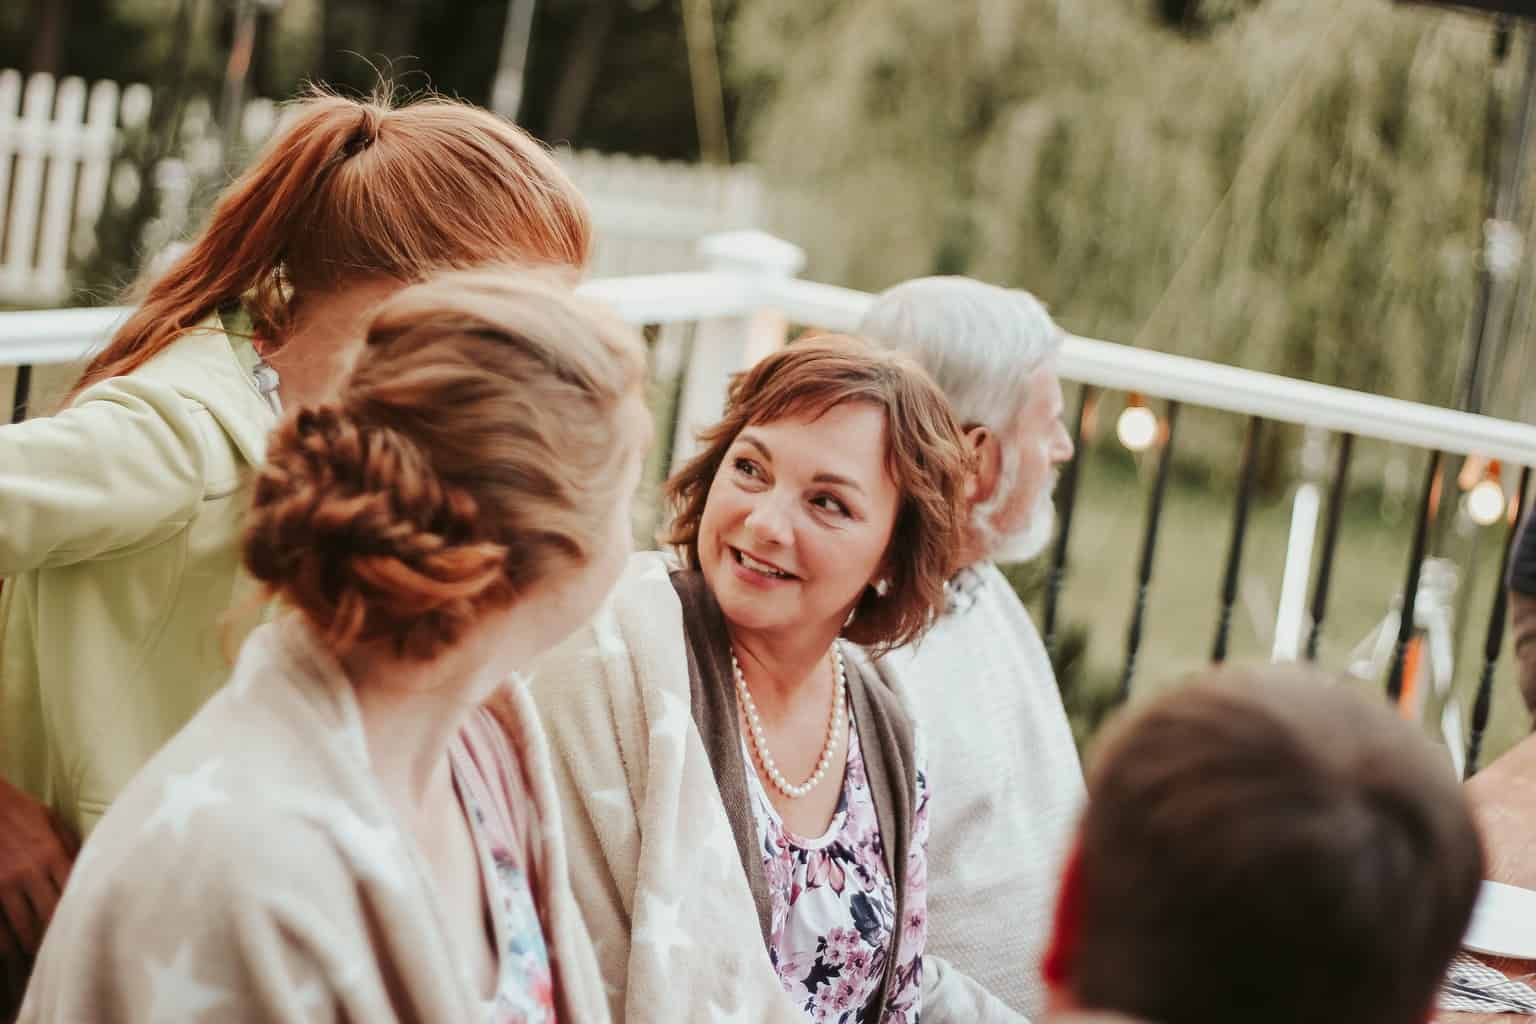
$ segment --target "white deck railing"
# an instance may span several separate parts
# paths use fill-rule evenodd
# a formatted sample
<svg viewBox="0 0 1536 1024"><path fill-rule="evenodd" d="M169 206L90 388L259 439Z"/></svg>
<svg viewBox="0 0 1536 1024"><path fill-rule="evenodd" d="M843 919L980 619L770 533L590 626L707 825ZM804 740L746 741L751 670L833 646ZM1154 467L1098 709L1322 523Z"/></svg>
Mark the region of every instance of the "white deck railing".
<svg viewBox="0 0 1536 1024"><path fill-rule="evenodd" d="M781 342L789 324L853 332L873 298L866 293L796 279L804 257L795 245L749 230L705 238L699 249L708 270L598 279L583 285L583 293L607 303L632 324L659 326L655 348L657 377L677 383L670 450L673 463L691 453L695 431L718 418L729 376ZM1128 391L1268 421L1276 421L1437 452L1499 460L1508 469L1536 464L1536 426L1308 382L1089 338L1067 338L1058 363L1061 377L1104 389ZM76 362L103 343L128 310L117 307L0 313L0 365L30 366ZM1317 484L1306 480L1297 488L1274 632L1274 657L1297 658L1309 616L1305 604L1322 494ZM1229 620L1248 502L1241 488L1220 619L1223 638ZM1430 616L1419 606L1382 634L1384 644L1399 636L1391 678L1399 682L1407 631ZM1134 666L1150 564L1144 557L1122 687L1127 686ZM1459 766L1465 730L1456 701L1447 701L1441 730ZM1419 572L1427 502L1422 502L1410 575L1400 595L1420 593ZM1492 662L1484 670L1471 750L1476 751L1487 718L1486 701ZM1065 540L1059 540L1052 576L1058 588L1065 558ZM1157 514L1149 512L1144 552L1155 546ZM1347 446L1341 446L1335 484L1343 486ZM1327 570L1319 570L1317 608L1327 591ZM1440 668L1434 673L1437 690L1448 685L1452 674ZM1324 541L1323 566L1331 561L1332 541ZM1154 510L1162 501L1161 483L1154 486ZM1346 486L1330 488L1330 508ZM1047 598L1047 637L1055 592ZM1431 473L1438 472L1439 456L1430 459ZM1163 477L1167 460L1159 459L1158 478ZM1495 604L1493 620L1502 618L1501 605Z"/></svg>
<svg viewBox="0 0 1536 1024"><path fill-rule="evenodd" d="M1422 404L1088 338L1070 337L1063 346L1059 369L1063 378L1114 390L1129 391L1240 414L1449 453L1483 456L1518 465L1536 464L1536 426ZM790 323L852 332L873 297L863 292L795 279L801 256L794 246L754 231L707 238L703 251L712 270L600 279L584 284L581 291L610 305L625 319L636 324L715 323L707 351L696 344L680 431L713 419L724 391L726 375L744 365L751 345L749 322L767 313ZM75 362L103 343L127 311L122 307L0 312L0 366Z"/></svg>

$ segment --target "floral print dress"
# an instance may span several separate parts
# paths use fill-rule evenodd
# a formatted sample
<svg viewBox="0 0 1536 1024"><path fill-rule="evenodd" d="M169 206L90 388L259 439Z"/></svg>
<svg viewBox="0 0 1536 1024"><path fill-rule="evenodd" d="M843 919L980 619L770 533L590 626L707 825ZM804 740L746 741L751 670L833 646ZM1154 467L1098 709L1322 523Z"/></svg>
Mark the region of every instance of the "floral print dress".
<svg viewBox="0 0 1536 1024"><path fill-rule="evenodd" d="M529 879L512 848L498 839L487 825L486 816L464 787L458 789L469 814L490 904L492 928L499 961L496 995L485 1003L482 1024L555 1024L557 1019L550 957Z"/></svg>
<svg viewBox="0 0 1536 1024"><path fill-rule="evenodd" d="M856 728L850 713L849 743L842 792L829 828L820 838L805 838L788 831L772 804L743 741L753 810L771 902L770 956L784 988L813 1024L916 1024L921 1002L922 953L927 929L926 900L927 784L924 763L918 755L917 800L907 867L908 885L897 949L899 964L884 1008L869 1006L880 988L896 927L894 885L885 864L885 853Z"/></svg>

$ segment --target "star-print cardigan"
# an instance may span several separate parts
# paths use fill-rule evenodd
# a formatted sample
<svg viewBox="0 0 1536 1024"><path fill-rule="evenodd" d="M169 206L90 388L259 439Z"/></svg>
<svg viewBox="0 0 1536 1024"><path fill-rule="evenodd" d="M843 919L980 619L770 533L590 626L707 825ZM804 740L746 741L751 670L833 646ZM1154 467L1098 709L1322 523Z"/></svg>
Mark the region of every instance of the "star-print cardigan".
<svg viewBox="0 0 1536 1024"><path fill-rule="evenodd" d="M768 952L770 898L751 817L732 689L718 680L729 671L728 653L701 677L687 636L691 620L670 575L675 566L660 552L634 554L609 600L595 618L534 667L529 688L552 750L574 887L599 954L615 1020L631 1024L806 1024L806 1015L786 996ZM908 724L893 692L871 686L854 696L861 724L881 734L865 749L887 767L880 798L898 848L911 833L911 795L916 782ZM923 992L923 1024L1023 1022L1017 1015L990 1016L977 1008L996 1001L958 972L944 970L945 984ZM906 858L892 858L892 874L900 877Z"/></svg>
<svg viewBox="0 0 1536 1024"><path fill-rule="evenodd" d="M256 629L244 646L231 680L125 789L83 848L40 954L19 1021L121 1024L353 1021L478 1022L483 1000L457 961L427 867L411 841L397 827L371 770L355 696L334 660L296 615ZM490 827L528 853L535 898L549 954L560 1021L606 1023L607 1004L590 941L569 886L559 813L550 787L547 750L525 695L510 686L494 712L475 710L451 750L456 779L469 780ZM495 793L516 792L522 785L531 807L498 808Z"/></svg>

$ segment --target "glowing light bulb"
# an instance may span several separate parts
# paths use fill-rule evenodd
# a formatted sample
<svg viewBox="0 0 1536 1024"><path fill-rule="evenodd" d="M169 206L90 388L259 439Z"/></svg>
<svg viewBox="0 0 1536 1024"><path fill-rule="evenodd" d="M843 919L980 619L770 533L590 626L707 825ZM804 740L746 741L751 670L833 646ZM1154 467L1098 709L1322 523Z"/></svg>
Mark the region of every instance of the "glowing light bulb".
<svg viewBox="0 0 1536 1024"><path fill-rule="evenodd" d="M1131 405L1124 409L1117 422L1116 435L1124 446L1134 452L1143 451L1151 445L1157 436L1158 428L1158 419L1151 409L1141 405Z"/></svg>
<svg viewBox="0 0 1536 1024"><path fill-rule="evenodd" d="M1504 495L1498 480L1486 478L1475 485L1466 496L1466 509L1469 516L1475 523L1485 526L1490 525L1499 520L1505 509Z"/></svg>

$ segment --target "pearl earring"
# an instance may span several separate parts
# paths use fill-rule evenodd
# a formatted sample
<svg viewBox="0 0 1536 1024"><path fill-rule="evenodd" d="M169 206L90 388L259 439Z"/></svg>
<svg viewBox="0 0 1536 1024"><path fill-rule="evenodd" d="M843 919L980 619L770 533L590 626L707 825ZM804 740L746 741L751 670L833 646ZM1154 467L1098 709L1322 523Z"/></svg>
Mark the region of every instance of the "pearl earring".
<svg viewBox="0 0 1536 1024"><path fill-rule="evenodd" d="M877 596L883 598L889 593L890 587L890 582L884 577L876 581L873 586Z"/></svg>

